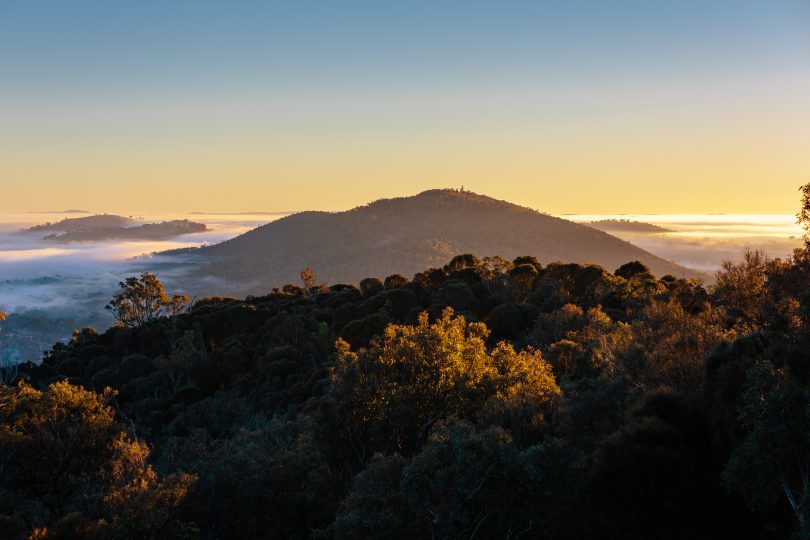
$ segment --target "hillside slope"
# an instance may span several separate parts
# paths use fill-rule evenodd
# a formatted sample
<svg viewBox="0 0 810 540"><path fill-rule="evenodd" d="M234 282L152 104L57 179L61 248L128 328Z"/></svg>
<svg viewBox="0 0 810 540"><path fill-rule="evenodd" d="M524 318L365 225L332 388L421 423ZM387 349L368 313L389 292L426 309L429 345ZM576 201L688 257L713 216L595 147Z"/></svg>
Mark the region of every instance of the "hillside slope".
<svg viewBox="0 0 810 540"><path fill-rule="evenodd" d="M146 240L163 240L183 235L204 232L209 230L205 224L191 221L187 219L167 221L156 223L145 223L141 221L116 215L103 214L77 218L68 218L55 223L48 223L21 230L19 234L52 233L40 238L45 241L62 243L83 242L97 242L113 240L127 240L131 241Z"/></svg>
<svg viewBox="0 0 810 540"><path fill-rule="evenodd" d="M500 255L508 259L521 255L532 255L544 263L556 261L600 264L611 271L627 261L638 260L649 266L656 275L672 274L678 277L705 276L659 257L604 232L503 201L472 193L452 190L429 190L415 196L381 200L344 212L301 212L257 228L226 242L196 250L206 263L200 272L244 285L244 292L267 292L269 288L299 281L299 272L308 265L314 269L319 279L329 283L356 282L366 276L375 275L381 278L396 273L411 276L427 267L444 265L454 254L471 253L481 256Z"/></svg>
<svg viewBox="0 0 810 540"><path fill-rule="evenodd" d="M648 233L652 234L673 232L672 230L653 224L644 222L622 219L604 219L587 223L588 226L610 233L634 233L641 234Z"/></svg>
<svg viewBox="0 0 810 540"><path fill-rule="evenodd" d="M43 232L58 232L67 233L71 232L113 228L127 227L137 225L138 221L133 219L121 216L106 214L101 215L95 215L77 218L67 218L55 223L48 223L32 227L22 231L34 233Z"/></svg>

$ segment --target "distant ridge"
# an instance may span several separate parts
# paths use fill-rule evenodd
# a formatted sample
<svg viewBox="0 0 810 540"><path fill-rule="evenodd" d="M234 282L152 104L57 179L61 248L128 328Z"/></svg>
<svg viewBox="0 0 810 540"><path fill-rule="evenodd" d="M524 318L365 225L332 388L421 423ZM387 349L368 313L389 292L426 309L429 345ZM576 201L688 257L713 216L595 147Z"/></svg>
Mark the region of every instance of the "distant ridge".
<svg viewBox="0 0 810 540"><path fill-rule="evenodd" d="M126 217L108 214L99 214L90 216L77 218L67 218L55 223L48 223L37 225L25 230L24 232L58 232L69 233L80 231L135 226L139 221Z"/></svg>
<svg viewBox="0 0 810 540"><path fill-rule="evenodd" d="M66 209L68 210L54 211L29 211L28 214L90 214L91 212L86 210L76 209Z"/></svg>
<svg viewBox="0 0 810 540"><path fill-rule="evenodd" d="M592 221L586 224L592 227L610 233L664 233L673 232L673 230L650 223L625 219L604 219L602 220Z"/></svg>
<svg viewBox="0 0 810 540"><path fill-rule="evenodd" d="M286 215L294 213L290 211L276 211L236 212L212 212L196 211L194 212L190 212L190 215L218 215L239 216L262 215L270 215L274 216L279 215Z"/></svg>
<svg viewBox="0 0 810 540"><path fill-rule="evenodd" d="M65 243L78 242L94 242L112 240L161 240L188 234L203 232L208 230L206 225L187 220L176 220L157 223L146 223L130 218L115 215L103 214L77 218L67 218L55 223L48 223L36 226L20 231L21 234L31 234L52 233L40 238L45 241Z"/></svg>
<svg viewBox="0 0 810 540"><path fill-rule="evenodd" d="M521 255L532 255L543 263L557 261L598 264L611 271L627 261L638 260L648 265L655 274L704 278L708 276L656 256L634 245L591 227L548 215L504 201L466 191L434 188L414 196L379 200L344 212L301 212L277 220L219 244L192 251L203 260L202 274L220 278L242 285L240 292L261 293L290 282L298 282L301 269L311 265L320 280L330 283L356 282L368 276L384 277L396 273L410 276L432 266L443 266L456 254L471 253L481 256L500 255L508 259Z"/></svg>

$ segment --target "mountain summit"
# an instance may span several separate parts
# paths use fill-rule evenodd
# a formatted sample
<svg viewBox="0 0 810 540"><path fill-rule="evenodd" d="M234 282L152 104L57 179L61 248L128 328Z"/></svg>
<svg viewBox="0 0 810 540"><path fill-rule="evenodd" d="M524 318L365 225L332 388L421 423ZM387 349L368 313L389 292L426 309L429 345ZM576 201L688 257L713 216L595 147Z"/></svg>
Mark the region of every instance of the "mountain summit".
<svg viewBox="0 0 810 540"><path fill-rule="evenodd" d="M396 273L408 276L432 266L443 266L456 254L471 253L480 256L500 255L508 259L523 255L533 255L542 263L557 261L598 264L611 271L627 261L638 260L649 266L656 275L665 275L706 277L699 273L659 257L602 231L510 203L470 192L448 189L433 189L414 196L379 200L344 212L300 212L264 225L223 243L198 249L194 252L205 260L204 273L244 285L244 292L266 292L272 287L298 281L300 271L308 265L314 269L319 279L329 283L356 282L368 276L384 277Z"/></svg>

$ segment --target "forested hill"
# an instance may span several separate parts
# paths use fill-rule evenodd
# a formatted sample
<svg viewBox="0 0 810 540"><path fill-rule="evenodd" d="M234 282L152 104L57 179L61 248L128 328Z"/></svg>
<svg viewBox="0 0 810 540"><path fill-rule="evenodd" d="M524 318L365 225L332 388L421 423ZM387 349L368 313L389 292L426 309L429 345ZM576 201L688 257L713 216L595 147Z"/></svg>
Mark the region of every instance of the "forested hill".
<svg viewBox="0 0 810 540"><path fill-rule="evenodd" d="M112 240L163 240L183 235L204 232L208 230L207 225L185 219L168 221L157 223L145 223L135 219L114 215L105 214L76 218L68 218L55 223L48 223L39 225L20 231L20 233L51 233L40 238L45 241L66 243L73 242L98 242Z"/></svg>
<svg viewBox="0 0 810 540"><path fill-rule="evenodd" d="M46 223L29 228L21 232L55 232L66 233L99 229L127 227L137 225L138 221L131 218L121 216L106 214L101 215L95 215L76 218L67 218L55 223Z"/></svg>
<svg viewBox="0 0 810 540"><path fill-rule="evenodd" d="M543 263L556 261L598 264L612 270L628 260L640 260L659 276L669 274L679 277L707 277L697 272L663 259L604 232L503 201L465 191L449 190L429 190L415 196L381 200L344 212L302 212L265 225L226 242L197 250L199 255L212 259L203 272L241 283L252 283L244 292L261 293L297 279L300 271L307 266L312 267L320 278L328 282L356 282L369 275L381 278L394 273L412 275L429 267L442 265L457 253L470 253L480 256L499 255L509 259L530 253Z"/></svg>
<svg viewBox="0 0 810 540"><path fill-rule="evenodd" d="M625 263L613 274L593 265L541 264L529 256L508 261L459 255L439 269L350 285L287 286L263 297L200 299L184 310L182 297L168 295L154 275L128 278L110 304L121 327L75 331L70 343L55 345L40 364L1 370L0 407L0 538L81 538L361 540L395 539L700 539L775 540L810 537L806 465L810 451L810 323L810 255L801 249L791 261L768 260L755 251L722 270L709 290L696 280L654 277L640 262Z"/></svg>

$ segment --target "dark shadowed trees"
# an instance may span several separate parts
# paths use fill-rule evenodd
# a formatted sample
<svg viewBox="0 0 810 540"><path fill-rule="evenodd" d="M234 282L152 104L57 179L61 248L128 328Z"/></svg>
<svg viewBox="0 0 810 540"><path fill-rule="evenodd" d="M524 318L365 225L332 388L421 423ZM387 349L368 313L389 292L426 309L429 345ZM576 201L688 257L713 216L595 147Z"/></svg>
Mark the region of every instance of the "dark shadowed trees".
<svg viewBox="0 0 810 540"><path fill-rule="evenodd" d="M524 301L533 288L539 274L535 266L531 264L525 263L514 266L509 272L513 284L515 300L519 302Z"/></svg>
<svg viewBox="0 0 810 540"><path fill-rule="evenodd" d="M739 413L746 435L741 444L733 451L724 472L724 481L730 489L740 494L753 509L766 512L781 503L787 503L795 517L801 537L806 538L810 533L810 402L807 388L803 388L790 374L788 370L776 369L770 362L759 362L748 371L746 383L740 400Z"/></svg>
<svg viewBox="0 0 810 540"><path fill-rule="evenodd" d="M532 257L479 259L465 254L406 279L400 275L319 289L312 279L243 300L209 297L179 317L145 316L146 324L76 332L68 343L55 345L40 365L24 365L19 372L28 385L0 388L0 523L2 536L149 538L181 537L222 538L552 538L705 538L776 539L808 536L810 437L810 257L805 247L786 260L767 260L752 253L723 269L710 292L698 281L668 276L659 279L636 262L618 269L617 276L596 265L551 262L543 266ZM114 406L127 431L115 421L108 385L117 389ZM810 219L810 187L806 188L803 218ZM165 290L144 306L165 305ZM518 296L516 283L524 277L527 283ZM194 486L183 471L200 476Z"/></svg>
<svg viewBox="0 0 810 540"><path fill-rule="evenodd" d="M387 289L393 289L405 287L410 281L405 277L399 274L394 274L385 278L384 283L384 287Z"/></svg>
<svg viewBox="0 0 810 540"><path fill-rule="evenodd" d="M615 275L629 280L636 275L642 273L649 273L650 271L649 267L639 261L631 261L620 266L614 273Z"/></svg>
<svg viewBox="0 0 810 540"><path fill-rule="evenodd" d="M372 296L376 294L384 289L384 284L379 279L375 278L367 278L360 281L359 285L361 293L365 296Z"/></svg>

